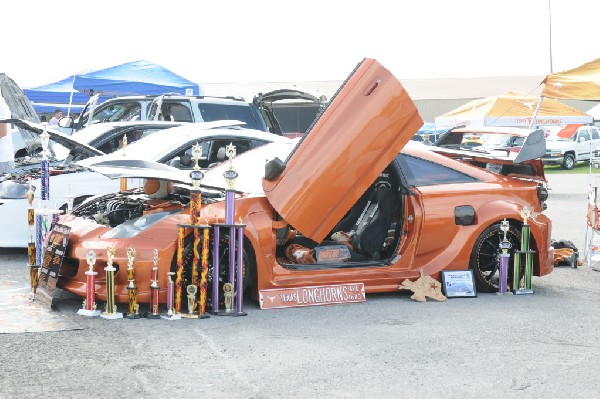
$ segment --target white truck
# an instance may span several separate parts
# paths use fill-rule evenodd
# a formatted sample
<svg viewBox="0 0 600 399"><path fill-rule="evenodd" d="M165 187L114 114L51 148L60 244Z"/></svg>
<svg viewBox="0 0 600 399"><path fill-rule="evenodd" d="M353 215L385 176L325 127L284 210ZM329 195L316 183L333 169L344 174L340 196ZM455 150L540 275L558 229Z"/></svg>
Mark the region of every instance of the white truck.
<svg viewBox="0 0 600 399"><path fill-rule="evenodd" d="M571 136L567 127L560 130L551 130L549 135L546 138L546 152L542 160L545 165L560 165L564 169L570 170L575 166L577 162L586 161L592 161L593 165L592 156L594 151L600 144L600 134L598 128L594 126L580 126Z"/></svg>

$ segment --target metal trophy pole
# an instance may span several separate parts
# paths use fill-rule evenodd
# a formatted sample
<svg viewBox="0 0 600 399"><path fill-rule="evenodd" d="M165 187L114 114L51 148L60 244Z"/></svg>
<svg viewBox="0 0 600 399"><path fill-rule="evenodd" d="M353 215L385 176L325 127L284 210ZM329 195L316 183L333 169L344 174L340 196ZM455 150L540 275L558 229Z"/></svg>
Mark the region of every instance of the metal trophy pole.
<svg viewBox="0 0 600 399"><path fill-rule="evenodd" d="M28 202L28 211L27 213L29 229L28 256L28 263L30 274L31 299L33 300L35 296L39 279L39 264L36 264L36 243L34 239L35 223L35 211L33 207L34 193L33 187L30 181L29 185L29 189L26 194Z"/></svg>
<svg viewBox="0 0 600 399"><path fill-rule="evenodd" d="M209 316L206 312L207 295L208 273L208 265L209 241L209 231L210 227L207 222L206 225L198 226L198 230L202 227L203 234L202 243L201 266L200 284L199 285L200 289L199 306L199 318L208 318Z"/></svg>
<svg viewBox="0 0 600 399"><path fill-rule="evenodd" d="M126 250L128 261L128 266L127 270L128 278L128 283L127 287L128 293L128 312L124 313L123 316L124 318L133 319L137 319L141 317L141 315L139 312L139 304L137 301L137 287L135 284L135 271L133 266L136 253L135 248L129 247Z"/></svg>
<svg viewBox="0 0 600 399"><path fill-rule="evenodd" d="M78 310L77 314L87 316L98 316L102 313L97 308L95 300L95 277L98 273L93 270L93 268L96 262L96 256L94 252L89 251L86 258L88 265L89 270L85 272L86 276L86 297L83 302L82 309Z"/></svg>
<svg viewBox="0 0 600 399"><path fill-rule="evenodd" d="M523 224L521 232L521 248L519 251L515 251L515 262L514 269L519 271L519 280L521 280L520 271L521 256L525 255L525 273L523 282L517 281L516 286L514 293L518 295L529 294L534 294L531 285L533 270L533 254L535 251L530 250L530 225L528 224L528 220L531 215L531 211L528 207L524 207L520 213L523 218ZM518 257L519 263L517 264L517 259ZM513 288L515 285L513 282Z"/></svg>
<svg viewBox="0 0 600 399"><path fill-rule="evenodd" d="M100 317L107 319L118 319L123 317L122 313L117 312L117 308L115 302L115 297L114 274L116 269L112 264L115 253L115 248L110 246L107 250L107 265L104 269L106 273L106 293L107 299L105 307L105 311L101 313Z"/></svg>
<svg viewBox="0 0 600 399"><path fill-rule="evenodd" d="M176 274L175 272L168 272L167 275L167 313L162 315L161 314L161 318L169 320L177 320L182 319L180 315L175 313L174 303L175 285L174 281L172 280L172 276Z"/></svg>
<svg viewBox="0 0 600 399"><path fill-rule="evenodd" d="M158 273L158 250L154 248L153 255L153 261L154 265L152 269L151 282L150 288L151 292L150 299L150 311L144 315L146 318L153 319L159 319L161 316L159 310L159 296Z"/></svg>
<svg viewBox="0 0 600 399"><path fill-rule="evenodd" d="M508 289L508 267L510 255L508 252L512 245L507 238L507 233L509 230L509 223L505 218L501 223L500 229L503 233L503 238L499 245L501 250L500 258L499 281L499 291L497 294L501 295L512 294Z"/></svg>
<svg viewBox="0 0 600 399"><path fill-rule="evenodd" d="M231 142L226 148L226 155L229 159L229 169L223 173L227 183L225 203L226 211L224 224L214 223L214 241L215 239L213 258L213 314L229 316L243 316L247 314L242 311L243 283L242 265L243 257L243 238L240 239L236 247L236 233L243 235L243 229L244 225L236 224L234 220L235 210L235 196L234 183L238 175L234 169L232 159L236 154L236 148ZM225 311L219 311L218 293L219 271L219 231L220 227L229 228L229 259L228 282L223 285L223 294L225 307ZM234 310L233 301L237 296L237 305ZM236 266L236 257L237 259L237 269Z"/></svg>

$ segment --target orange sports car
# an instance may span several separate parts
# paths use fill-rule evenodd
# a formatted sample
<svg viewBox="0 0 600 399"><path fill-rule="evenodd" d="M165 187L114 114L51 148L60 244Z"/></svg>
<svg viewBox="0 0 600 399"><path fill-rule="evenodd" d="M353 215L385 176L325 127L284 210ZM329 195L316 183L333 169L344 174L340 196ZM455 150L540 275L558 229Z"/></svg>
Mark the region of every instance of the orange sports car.
<svg viewBox="0 0 600 399"><path fill-rule="evenodd" d="M396 291L404 280L430 275L439 280L442 270L472 269L478 290L490 292L497 290L501 233L500 222L506 219L511 226L506 236L512 245L511 251L519 249L524 208L530 209L530 246L533 251L533 274L540 277L553 271L553 250L551 246L551 221L544 213L547 196L543 167L539 159L545 148L529 148L526 142L521 153L500 155L423 145L408 141L423 124L414 104L400 82L375 60L365 59L355 69L304 137L285 143L272 143L231 159L236 172L234 221L244 224L243 279L244 287L251 287L255 299L261 290L363 282L366 292ZM116 301L127 302L127 247L136 248L135 277L140 302L148 301L154 248L158 250L159 285L161 302L166 300L167 274L177 267L178 224L190 224L190 186L178 185L165 199L151 198L140 189L90 199L58 222L71 228L71 233L59 281L63 289L84 296L87 265L85 259L90 249L96 252L97 294L100 299L106 298L102 269L106 264L106 248L117 248L113 263L117 270L115 280ZM228 161L207 171L201 181L202 205L199 218L204 224L223 223L226 217L224 172L230 167ZM123 168L121 172L92 165L98 171L114 177L138 177L170 179L168 166L148 170ZM189 284L193 242L191 232L188 228L184 251L185 284ZM227 270L227 250L222 252L220 270ZM172 180L190 181L173 168Z"/></svg>

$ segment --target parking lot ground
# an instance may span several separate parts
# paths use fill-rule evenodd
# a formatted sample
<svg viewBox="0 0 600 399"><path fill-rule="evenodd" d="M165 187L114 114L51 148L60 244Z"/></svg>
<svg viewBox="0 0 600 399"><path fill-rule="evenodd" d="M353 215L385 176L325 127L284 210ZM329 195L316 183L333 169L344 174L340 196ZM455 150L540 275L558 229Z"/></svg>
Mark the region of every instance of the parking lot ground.
<svg viewBox="0 0 600 399"><path fill-rule="evenodd" d="M305 398L309 397L496 398L593 398L600 392L600 379L596 372L600 367L600 273L586 268L559 267L550 275L533 279L534 295L502 296L481 293L475 298L454 298L444 302L428 301L423 303L411 301L409 291L368 295L365 303L269 310L260 310L255 302L245 304L246 317L214 317L204 320L108 320L78 316L81 299L66 295L58 301L58 311L82 329L39 333L0 334L0 397L26 398L59 396L69 398L118 397L170 397L203 394L213 398ZM585 234L585 214L587 207L587 175L577 179L569 175L549 175L551 187L548 214L553 218L553 238L571 240L581 249ZM0 280L28 282L27 257L23 250L2 250L0 254Z"/></svg>

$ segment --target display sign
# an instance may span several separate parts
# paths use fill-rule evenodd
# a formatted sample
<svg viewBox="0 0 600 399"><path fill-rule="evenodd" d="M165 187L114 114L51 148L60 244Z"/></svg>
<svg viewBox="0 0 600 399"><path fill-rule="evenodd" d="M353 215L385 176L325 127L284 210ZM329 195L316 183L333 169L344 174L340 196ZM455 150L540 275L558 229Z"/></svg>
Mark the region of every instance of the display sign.
<svg viewBox="0 0 600 399"><path fill-rule="evenodd" d="M38 287L35 296L35 301L43 304L49 307L53 306L53 300L59 275L60 275L60 269L66 249L70 232L70 227L58 224L55 224L52 228L47 237L45 244L43 262L40 268Z"/></svg>
<svg viewBox="0 0 600 399"><path fill-rule="evenodd" d="M317 263L334 263L346 261L351 258L351 253L346 245L329 245L325 246L319 246L315 247L315 255Z"/></svg>
<svg viewBox="0 0 600 399"><path fill-rule="evenodd" d="M349 283L345 284L317 286L277 289L266 289L259 292L260 309L267 309L312 306L345 303L364 302L366 299L365 294L364 283Z"/></svg>
<svg viewBox="0 0 600 399"><path fill-rule="evenodd" d="M442 288L446 297L450 298L457 297L475 297L477 296L474 279L473 271L469 269L470 270L450 270L442 271Z"/></svg>

